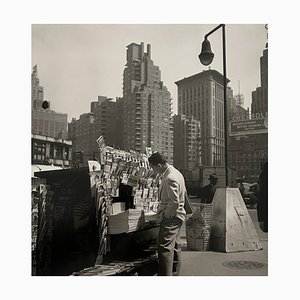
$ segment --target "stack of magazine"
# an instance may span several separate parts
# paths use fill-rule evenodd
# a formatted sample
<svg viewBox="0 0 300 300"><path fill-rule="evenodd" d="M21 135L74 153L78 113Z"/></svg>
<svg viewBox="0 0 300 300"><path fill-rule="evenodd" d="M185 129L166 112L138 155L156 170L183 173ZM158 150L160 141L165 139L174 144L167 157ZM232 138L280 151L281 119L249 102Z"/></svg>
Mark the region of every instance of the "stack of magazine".
<svg viewBox="0 0 300 300"><path fill-rule="evenodd" d="M125 211L118 214L108 216L108 233L111 234L129 233L143 228L145 224L145 219L144 212L141 210L133 209L129 209Z"/></svg>

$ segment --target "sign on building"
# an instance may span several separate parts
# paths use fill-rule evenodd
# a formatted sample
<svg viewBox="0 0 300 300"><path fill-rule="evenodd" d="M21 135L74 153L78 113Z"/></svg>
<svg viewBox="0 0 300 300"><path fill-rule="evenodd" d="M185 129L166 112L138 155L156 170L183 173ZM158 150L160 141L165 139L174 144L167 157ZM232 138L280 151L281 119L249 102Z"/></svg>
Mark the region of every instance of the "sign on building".
<svg viewBox="0 0 300 300"><path fill-rule="evenodd" d="M268 121L267 117L262 117L264 118L258 118L239 120L233 120L229 122L230 130L229 136L237 136L255 134L267 133L268 131Z"/></svg>

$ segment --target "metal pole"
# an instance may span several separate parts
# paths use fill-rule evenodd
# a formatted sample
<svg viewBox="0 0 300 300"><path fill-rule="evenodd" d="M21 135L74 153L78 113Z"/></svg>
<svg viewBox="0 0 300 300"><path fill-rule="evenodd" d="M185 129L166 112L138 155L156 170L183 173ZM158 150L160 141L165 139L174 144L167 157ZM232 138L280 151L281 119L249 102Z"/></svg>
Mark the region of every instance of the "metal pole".
<svg viewBox="0 0 300 300"><path fill-rule="evenodd" d="M225 24L220 24L204 36L206 40L209 35L210 35L222 27L222 35L223 55L223 77L224 97L224 139L225 143L224 147L225 157L225 175L226 187L228 187L229 186L228 181L228 136L227 131L228 133L227 118L227 85L226 64L226 52L225 31Z"/></svg>
<svg viewBox="0 0 300 300"><path fill-rule="evenodd" d="M229 186L228 181L228 137L227 130L228 132L227 117L227 84L226 65L226 50L225 31L225 26L226 25L222 24L222 29L223 49L223 76L224 84L223 82L224 88L224 126L225 154L225 171L226 187L228 187Z"/></svg>
<svg viewBox="0 0 300 300"><path fill-rule="evenodd" d="M226 26L223 24L221 24L219 25L212 30L208 33L205 35L205 39L207 39L207 37L216 31L221 27L222 27Z"/></svg>

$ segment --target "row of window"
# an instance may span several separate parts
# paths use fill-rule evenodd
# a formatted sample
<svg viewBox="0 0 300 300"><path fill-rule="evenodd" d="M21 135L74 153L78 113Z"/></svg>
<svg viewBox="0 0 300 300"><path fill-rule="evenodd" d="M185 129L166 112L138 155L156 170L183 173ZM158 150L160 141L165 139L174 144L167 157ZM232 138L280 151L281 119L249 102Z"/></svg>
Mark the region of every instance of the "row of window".
<svg viewBox="0 0 300 300"><path fill-rule="evenodd" d="M44 159L54 158L55 159L61 159L68 160L69 158L69 148L65 146L58 145L48 144L41 142L33 142L32 149L32 153L33 159L41 159L41 157L44 157Z"/></svg>

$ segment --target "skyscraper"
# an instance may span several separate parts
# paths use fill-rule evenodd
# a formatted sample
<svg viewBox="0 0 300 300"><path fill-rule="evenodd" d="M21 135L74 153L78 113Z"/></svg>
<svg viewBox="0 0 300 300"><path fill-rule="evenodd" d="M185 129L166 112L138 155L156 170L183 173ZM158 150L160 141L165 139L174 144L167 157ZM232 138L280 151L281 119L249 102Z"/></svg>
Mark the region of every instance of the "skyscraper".
<svg viewBox="0 0 300 300"><path fill-rule="evenodd" d="M183 115L173 115L174 125L174 166L180 170L183 174L187 180L193 180L193 172L199 171L199 168L201 164L201 128L200 121L195 119L192 116L190 117Z"/></svg>
<svg viewBox="0 0 300 300"><path fill-rule="evenodd" d="M37 65L36 64L33 68L31 78L32 97L32 102L31 107L34 109L42 108L42 104L44 100L44 90L43 86L40 86L39 81L37 69Z"/></svg>
<svg viewBox="0 0 300 300"><path fill-rule="evenodd" d="M178 87L178 113L183 115L192 116L201 122L201 137L202 159L202 164L205 166L223 166L225 161L224 146L224 98L223 75L214 70L207 70L175 82ZM233 94L232 89L228 86L228 96L227 103L233 103ZM228 107L228 116L231 110Z"/></svg>
<svg viewBox="0 0 300 300"><path fill-rule="evenodd" d="M115 147L117 144L117 118L118 120L117 111L117 102L110 98L102 96L98 96L98 102L91 102L91 112L94 113L95 120L93 137L94 135L94 146L97 150L97 147L96 139L101 135L104 137L106 144Z"/></svg>
<svg viewBox="0 0 300 300"><path fill-rule="evenodd" d="M98 96L98 101L91 102L90 108L90 112L82 114L77 121L74 117L69 125L69 136L73 143L73 151L75 155L72 157L76 158L76 153L82 153L83 161L84 165L88 160L99 157L99 150L96 140L100 135L104 137L105 143L107 146L120 147L119 138L122 131L122 125L120 122L122 113L120 109L122 102L118 98L116 102L110 98L103 96Z"/></svg>
<svg viewBox="0 0 300 300"><path fill-rule="evenodd" d="M171 95L161 80L161 72L158 66L155 66L151 58L151 45L147 44L147 52L144 54L144 42L140 44L132 43L127 46L127 59L126 66L123 73L123 94L124 116L124 148L131 149L137 151L144 151L146 147L151 147L154 151L158 151L164 154L171 163L173 160L173 148L172 107Z"/></svg>
<svg viewBox="0 0 300 300"><path fill-rule="evenodd" d="M257 88L252 93L251 114L261 113L265 113L268 112L268 48L264 49L263 54L260 58L260 68L261 86Z"/></svg>
<svg viewBox="0 0 300 300"><path fill-rule="evenodd" d="M76 159L78 153L82 153L82 161L83 165L87 165L87 161L93 159L94 156L97 149L96 140L94 133L94 128L95 118L94 113L85 113L81 115L77 121L74 117L69 124L69 138L72 142L73 148L72 147L73 153L73 159Z"/></svg>
<svg viewBox="0 0 300 300"><path fill-rule="evenodd" d="M37 70L37 65L34 65L32 73L32 117L32 134L40 135L49 137L65 139L67 138L67 114L61 113L57 113L50 109L50 105L48 101L48 108L44 109L41 104L44 102L44 88L39 84L39 80Z"/></svg>

